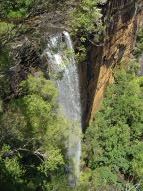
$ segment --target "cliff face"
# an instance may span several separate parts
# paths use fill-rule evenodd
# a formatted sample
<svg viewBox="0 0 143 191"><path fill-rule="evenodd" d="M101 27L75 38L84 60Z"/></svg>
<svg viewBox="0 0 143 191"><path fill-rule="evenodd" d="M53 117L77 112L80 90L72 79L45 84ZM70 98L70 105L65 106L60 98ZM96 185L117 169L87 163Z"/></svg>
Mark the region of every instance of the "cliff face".
<svg viewBox="0 0 143 191"><path fill-rule="evenodd" d="M111 80L112 82L112 69L123 59L129 59L133 49L135 41L136 33L138 26L142 24L143 12L143 4L142 0L138 0L138 4L135 0L108 0L107 4L103 5L103 21L106 26L105 36L102 42L98 44L91 45L88 51L88 59L87 63L83 63L79 65L80 82L81 90L81 96L83 116L83 125L86 126L89 122L89 120L94 118L94 113L98 110L106 87ZM8 97L9 100L12 96L17 96L20 94L18 86L21 80L26 79L28 73L34 72L40 69L44 70L47 66L47 62L41 56L42 51L44 48L47 41L47 37L51 34L61 31L65 30L64 19L65 18L63 12L57 10L56 13L52 12L52 13L45 14L35 17L31 20L27 22L28 28L30 25L30 30L25 36L18 39L18 42L14 48L14 59L16 66L11 68L8 74L10 81L10 89L8 93L2 92L3 97Z"/></svg>
<svg viewBox="0 0 143 191"><path fill-rule="evenodd" d="M137 5L134 0L114 0L108 2L104 9L108 11L105 11L104 21L107 27L104 42L96 46L91 47L89 54L89 59L86 67L82 66L82 71L84 75L81 85L82 89L82 94L87 95L82 97L83 108L85 112L83 118L86 125L88 124L89 120L94 118L94 113L98 110L106 87L109 82L112 81L112 69L118 64L120 64L121 59L128 59L130 56L134 46L136 34L137 29L139 24L141 24L142 13L141 4L140 5L140 9L137 9Z"/></svg>

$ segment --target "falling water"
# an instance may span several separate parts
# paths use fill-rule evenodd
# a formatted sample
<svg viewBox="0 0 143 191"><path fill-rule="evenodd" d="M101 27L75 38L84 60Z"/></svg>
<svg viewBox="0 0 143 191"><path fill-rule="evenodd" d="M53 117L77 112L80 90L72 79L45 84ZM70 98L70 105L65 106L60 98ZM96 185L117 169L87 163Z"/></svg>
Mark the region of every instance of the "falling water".
<svg viewBox="0 0 143 191"><path fill-rule="evenodd" d="M79 177L80 171L80 167L81 145L80 133L81 129L81 112L79 83L77 67L75 62L75 58L73 48L72 42L70 36L68 32L64 31L65 32L55 34L50 36L49 39L46 51L46 54L48 58L51 70L49 70L54 72L52 76L56 77L56 79L55 79L59 92L59 103L62 108L64 114L71 124L70 127L70 134L68 144L69 142L68 151L68 156L70 161L69 168L69 183L71 186L75 186Z"/></svg>

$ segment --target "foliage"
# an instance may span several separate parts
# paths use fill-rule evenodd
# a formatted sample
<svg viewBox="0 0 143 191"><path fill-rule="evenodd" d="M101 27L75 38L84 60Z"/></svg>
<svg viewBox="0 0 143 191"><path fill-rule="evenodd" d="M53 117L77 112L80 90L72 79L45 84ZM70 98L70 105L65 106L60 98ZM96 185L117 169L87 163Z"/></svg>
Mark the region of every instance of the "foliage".
<svg viewBox="0 0 143 191"><path fill-rule="evenodd" d="M12 99L6 106L4 109L4 103L2 102L0 117L0 121L1 137L0 146L2 150L5 144L11 149L4 153L8 153L8 157L12 152L12 156L5 159L1 158L2 161L2 176L6 177L5 172L13 174L5 180L7 185L11 185L8 183L11 176L16 176L19 180L13 179L12 185L15 190L25 190L30 189L29 183L35 187L33 188L44 185L44 180L48 186L49 177L54 176L60 170L64 174L65 156L65 152L66 148L65 145L68 134L68 125L66 121L63 117L58 115L58 108L56 102L57 95L57 91L53 83L45 78L42 73L39 73L38 76L34 76L30 75L29 78L21 83L21 90L24 95L16 99ZM19 185L19 181L21 182L25 182L26 187L21 188L17 187ZM3 171L3 170L8 167L7 171ZM25 170L20 171L21 168ZM23 163L22 161L26 161ZM30 160L34 160L33 162Z"/></svg>
<svg viewBox="0 0 143 191"><path fill-rule="evenodd" d="M14 25L9 23L4 22L0 22L0 35L4 34L11 30L12 30L12 29Z"/></svg>
<svg viewBox="0 0 143 191"><path fill-rule="evenodd" d="M0 71L3 72L9 68L10 62L9 53L8 49L4 48L6 49L0 50Z"/></svg>
<svg viewBox="0 0 143 191"><path fill-rule="evenodd" d="M106 171L104 170L105 177L105 181L106 185L110 184L122 190L125 185L125 179L130 181L131 177L135 182L142 180L143 174L142 175L143 170L142 165L143 157L142 153L143 151L142 147L143 125L143 97L142 90L143 78L136 77L133 67L130 67L128 71L123 68L119 71L115 73L115 83L109 87L106 93L102 108L96 115L96 120L92 122L90 126L87 130L85 137L85 145L87 153L86 159L88 162L88 167L97 172L98 168L106 168L108 172L106 178ZM103 180L100 182L98 181L100 186L103 186ZM100 174L99 178L103 177ZM108 179L108 173L109 175L110 179Z"/></svg>
<svg viewBox="0 0 143 191"><path fill-rule="evenodd" d="M63 0L60 0L60 2L55 0L54 1L52 0L8 0L6 1L1 1L0 4L0 16L1 18L9 20L10 19L11 21L23 19L29 16L30 15L34 15L38 13L39 14L44 11L50 10L48 9L54 8L58 6L58 7L62 6Z"/></svg>
<svg viewBox="0 0 143 191"><path fill-rule="evenodd" d="M72 13L71 18L72 16L71 24L71 28L72 26L73 31L77 32L78 31L82 32L82 31L86 33L91 33L96 31L94 30L99 30L99 27L102 27L101 16L102 18L101 10L96 6L103 1L99 0L95 0L97 1L89 0L82 0L80 4L79 3L79 7L75 9ZM98 27L98 29L94 26L97 25ZM84 38L83 36L82 38Z"/></svg>
<svg viewBox="0 0 143 191"><path fill-rule="evenodd" d="M19 18L25 16L28 12L28 11L32 6L34 2L33 0L14 0L16 1L10 0L6 0L8 1L2 2L0 4L0 9L1 13L0 14L2 18Z"/></svg>
<svg viewBox="0 0 143 191"><path fill-rule="evenodd" d="M77 49L77 57L80 62L85 60L86 59L87 45L91 43L99 42L101 40L100 37L103 37L103 32L105 27L103 26L101 10L99 7L99 4L105 3L107 1L99 0L81 0L79 4L77 6L72 12L70 18L70 22L69 24L72 31L73 36L79 36L79 43ZM94 36L94 40L93 38Z"/></svg>
<svg viewBox="0 0 143 191"><path fill-rule="evenodd" d="M22 176L24 172L24 171L21 166L20 166L18 157L16 156L15 156L12 158L5 157L4 159L4 153L6 156L6 153L10 152L10 150L9 146L4 145L0 153L0 166L1 170L0 175L1 178L0 185L1 190L6 190L15 191L13 190L18 189L22 190L23 185L21 184L23 183Z"/></svg>
<svg viewBox="0 0 143 191"><path fill-rule="evenodd" d="M143 49L143 29L141 28L140 28L137 34L136 44L134 52L135 56L138 58L142 55Z"/></svg>

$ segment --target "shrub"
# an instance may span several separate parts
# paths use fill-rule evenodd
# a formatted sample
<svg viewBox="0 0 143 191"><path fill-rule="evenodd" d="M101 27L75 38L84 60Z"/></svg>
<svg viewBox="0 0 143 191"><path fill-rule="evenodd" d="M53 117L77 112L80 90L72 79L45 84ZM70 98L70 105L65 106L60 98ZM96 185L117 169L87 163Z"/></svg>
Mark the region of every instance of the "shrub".
<svg viewBox="0 0 143 191"><path fill-rule="evenodd" d="M142 162L143 158L142 151L143 121L143 108L142 83L142 77L136 77L132 67L129 71L125 71L125 69L120 69L115 75L115 83L109 87L105 95L104 101L100 111L96 115L96 120L91 123L85 135L85 147L87 147L87 155L88 167L95 171L99 168L105 167L111 170L112 174L117 176L117 181L113 182L115 186L119 181L124 187L125 185L124 178L129 181L131 176L133 180L137 184L142 178ZM108 182L107 178L104 179Z"/></svg>

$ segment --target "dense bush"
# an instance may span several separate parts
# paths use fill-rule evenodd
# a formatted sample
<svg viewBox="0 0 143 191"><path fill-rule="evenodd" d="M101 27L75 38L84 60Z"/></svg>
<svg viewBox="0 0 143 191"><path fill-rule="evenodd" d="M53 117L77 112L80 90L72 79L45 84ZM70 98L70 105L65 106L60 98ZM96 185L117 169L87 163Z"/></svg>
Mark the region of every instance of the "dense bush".
<svg viewBox="0 0 143 191"><path fill-rule="evenodd" d="M3 18L19 18L25 16L28 12L32 6L34 2L34 0L14 0L16 1L11 0L7 0L7 1L0 2L0 16Z"/></svg>
<svg viewBox="0 0 143 191"><path fill-rule="evenodd" d="M96 174L90 177L95 180L98 175L99 168L101 172L100 178L102 182L96 181L95 185L98 189L102 189L103 183L104 182L106 186L111 185L115 186L118 190L124 190L127 184L127 183L134 184L139 183L140 189L141 191L143 188L142 175L143 169L142 163L143 159L143 143L142 139L143 133L143 77L138 78L133 71L133 66L127 71L124 69L120 69L115 75L115 83L109 87L106 93L103 104L100 111L96 115L95 121L92 122L85 135L85 146L87 154L86 158L87 166Z"/></svg>
<svg viewBox="0 0 143 191"><path fill-rule="evenodd" d="M77 41L77 35L78 37L78 41L76 51L77 59L81 62L85 60L87 55L87 51L89 44L97 42L99 43L101 39L102 36L102 39L104 35L103 35L105 27L103 24L102 17L101 9L98 6L106 2L106 0L105 1L99 0L81 0L73 10L70 15L69 24L70 27L72 32L73 37L75 37Z"/></svg>
<svg viewBox="0 0 143 191"><path fill-rule="evenodd" d="M65 173L64 169L65 163L65 157L66 149L65 145L68 133L68 124L64 118L59 116L56 101L57 95L57 91L54 85L51 81L45 79L41 73L38 77L31 76L25 81L21 82L21 91L26 95L21 97L12 99L6 106L1 100L0 123L0 147L1 149L0 154L1 176L1 180L0 187L6 188L9 190L25 190L29 189L33 184L33 189L39 186L44 189L46 180L46 186L48 186L49 180L54 179L57 173L60 174ZM4 150L5 147L10 150Z"/></svg>
<svg viewBox="0 0 143 191"><path fill-rule="evenodd" d="M90 0L82 0L81 2L76 9L72 12L71 17L71 23L70 23L73 30L73 31L78 32L76 31L85 32L85 35L89 35L87 34L89 33L95 32L101 29L99 28L102 27L101 17L102 17L101 11L98 7L98 4L102 2L101 0L94 0L96 1ZM99 27L94 27L97 26Z"/></svg>
<svg viewBox="0 0 143 191"><path fill-rule="evenodd" d="M137 41L134 52L135 56L138 58L142 55L143 51L143 29L141 28L140 27L137 34L137 38L136 41Z"/></svg>

